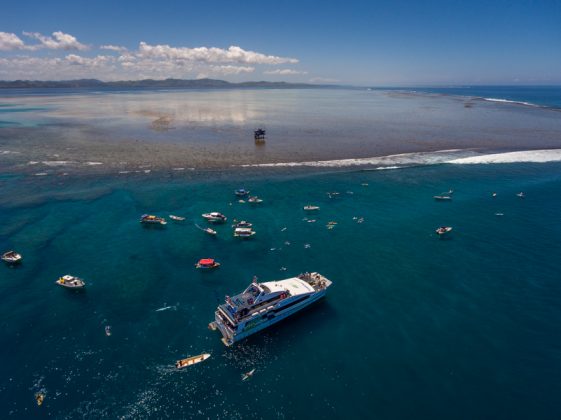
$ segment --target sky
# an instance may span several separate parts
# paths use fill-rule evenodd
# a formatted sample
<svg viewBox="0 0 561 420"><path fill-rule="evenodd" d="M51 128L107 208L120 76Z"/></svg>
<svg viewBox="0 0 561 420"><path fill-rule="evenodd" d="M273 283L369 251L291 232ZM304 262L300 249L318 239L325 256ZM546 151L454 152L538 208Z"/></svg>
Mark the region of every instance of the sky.
<svg viewBox="0 0 561 420"><path fill-rule="evenodd" d="M62 80L84 78L119 80L179 78L190 79L206 77L234 81L260 80L359 85L363 86L532 84L561 85L561 0L445 0L298 1L208 0L204 1L52 0L3 0L0 6L0 80Z"/></svg>

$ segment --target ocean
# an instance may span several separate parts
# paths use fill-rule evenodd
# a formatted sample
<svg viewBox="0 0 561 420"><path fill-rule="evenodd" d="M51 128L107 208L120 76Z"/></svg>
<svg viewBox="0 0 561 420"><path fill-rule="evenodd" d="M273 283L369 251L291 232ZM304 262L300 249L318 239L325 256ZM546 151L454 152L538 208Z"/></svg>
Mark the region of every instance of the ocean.
<svg viewBox="0 0 561 420"><path fill-rule="evenodd" d="M521 105L543 107L557 109L561 109L561 86L506 86L460 86L438 87L414 87L406 90L436 94L450 95L484 100L489 102L512 103ZM392 88L394 89L403 90L403 88Z"/></svg>
<svg viewBox="0 0 561 420"><path fill-rule="evenodd" d="M72 165L42 167L38 162L32 172L2 163L0 167L0 250L14 249L23 254L24 264L15 268L0 265L0 358L0 417L5 418L288 418L323 418L436 419L463 418L547 419L561 417L561 338L559 331L561 288L558 259L561 252L561 164L558 151L505 151L492 154L462 150L383 158L363 167L332 159L330 164L260 166L186 170L141 170L124 173L79 171ZM227 349L221 342L219 333L207 329L217 305L246 287L256 275L261 282L285 278L307 271L318 271L334 282L325 299L308 309ZM139 217L144 213L185 216L187 221L156 229L141 227ZM218 210L230 218L214 239L195 227L206 225L200 214ZM250 241L234 240L230 223L233 219L251 221L258 235ZM78 294L53 284L63 274L78 275L87 282L86 290ZM212 356L203 363L178 371L174 367L175 360L207 352ZM242 186L265 200L257 206L239 202L233 191ZM223 265L215 271L201 272L193 267L200 258L215 258ZM453 189L452 202L437 202L431 197ZM439 238L434 230L443 225L454 227L448 238ZM322 207L314 216L302 211L308 203ZM253 378L242 382L241 374L255 368ZM44 404L37 406L34 394L44 393ZM27 121L39 117L29 111ZM0 154L3 163L12 154ZM109 324L113 335L104 334Z"/></svg>
<svg viewBox="0 0 561 420"><path fill-rule="evenodd" d="M0 187L2 191L0 247L17 249L26 259L20 268L1 267L2 381L0 396L3 417L111 418L300 418L311 412L318 417L385 418L553 418L560 415L561 360L559 330L561 287L559 281L561 164L439 165L395 170L305 174L225 174L215 180L171 178L85 179L70 180L3 176ZM335 282L323 302L229 349L222 345L219 334L206 329L217 303L248 285L254 275L264 282L317 270ZM223 211L228 217L253 221L257 238L242 242L232 239L230 224L217 227L219 237L213 238L196 229L204 211ZM185 223L169 223L165 229L144 229L137 221L142 213L176 214L188 217ZM87 291L75 294L54 285L57 276L68 273L85 278ZM237 203L232 191L242 185L265 199L261 206ZM208 361L179 372L174 369L174 360L205 352L212 354ZM223 264L214 272L198 272L193 264L203 257L214 257ZM301 208L310 202L322 207L312 224ZM439 239L433 230L440 225L454 226L450 239ZM451 203L435 202L431 196L453 188ZM257 373L248 381L241 382L241 374L255 367ZM34 392L47 395L41 408L34 403ZM104 326L112 326L112 336L105 336ZM338 222L334 229L325 228L328 221ZM524 200L515 194L524 190Z"/></svg>

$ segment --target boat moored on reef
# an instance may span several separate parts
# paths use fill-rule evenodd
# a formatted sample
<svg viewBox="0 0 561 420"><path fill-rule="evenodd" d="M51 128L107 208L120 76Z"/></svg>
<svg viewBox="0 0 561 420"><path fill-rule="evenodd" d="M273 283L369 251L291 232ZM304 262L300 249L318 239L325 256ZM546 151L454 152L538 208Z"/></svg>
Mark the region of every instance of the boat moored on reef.
<svg viewBox="0 0 561 420"><path fill-rule="evenodd" d="M212 223L223 223L227 221L227 217L224 215L218 212L212 212L208 213L203 213L202 216L203 218Z"/></svg>
<svg viewBox="0 0 561 420"><path fill-rule="evenodd" d="M251 229L253 228L246 228L242 227L240 228L236 228L234 231L234 237L243 238L250 238L252 237L257 233Z"/></svg>
<svg viewBox="0 0 561 420"><path fill-rule="evenodd" d="M19 264L21 263L23 259L22 255L12 250L6 252L0 257L2 261L9 265L14 265Z"/></svg>
<svg viewBox="0 0 561 420"><path fill-rule="evenodd" d="M217 231L216 231L209 227L205 228L198 226L200 225L195 225L197 228L203 231L208 234L213 236L217 235Z"/></svg>
<svg viewBox="0 0 561 420"><path fill-rule="evenodd" d="M250 191L243 188L241 188L234 191L235 195L239 197L244 197L248 195L249 195Z"/></svg>
<svg viewBox="0 0 561 420"><path fill-rule="evenodd" d="M215 259L206 258L204 259L200 259L195 266L198 269L209 269L218 268L220 265L220 263L214 260Z"/></svg>
<svg viewBox="0 0 561 420"><path fill-rule="evenodd" d="M446 226L442 226L436 229L436 233L440 236L447 234L452 231L452 227Z"/></svg>
<svg viewBox="0 0 561 420"><path fill-rule="evenodd" d="M263 199L262 199L257 196L252 196L248 198L247 202L251 204L259 204L263 202Z"/></svg>
<svg viewBox="0 0 561 420"><path fill-rule="evenodd" d="M153 215L143 214L140 219L140 223L147 225L166 225L167 223L165 219L165 218L160 217Z"/></svg>
<svg viewBox="0 0 561 420"><path fill-rule="evenodd" d="M231 226L233 227L236 228L250 228L253 226L252 223L245 221L240 221Z"/></svg>
<svg viewBox="0 0 561 420"><path fill-rule="evenodd" d="M209 324L209 328L214 330L218 329L222 334L223 343L228 346L270 326L301 310L325 296L327 289L331 286L332 282L322 275L315 272L302 274L296 277L280 280L261 283L257 283L256 279L241 293L232 297L227 296L224 304L219 305L215 313L215 320Z"/></svg>
<svg viewBox="0 0 561 420"><path fill-rule="evenodd" d="M80 278L75 276L69 275L64 275L59 278L55 283L59 285L60 286L71 289L81 289L85 287L85 282Z"/></svg>
<svg viewBox="0 0 561 420"><path fill-rule="evenodd" d="M319 206L311 205L307 205L302 208L306 211L315 211L320 210L320 208Z"/></svg>
<svg viewBox="0 0 561 420"><path fill-rule="evenodd" d="M201 362L209 358L211 355L207 353L183 359L176 361L175 366L177 369L181 369Z"/></svg>

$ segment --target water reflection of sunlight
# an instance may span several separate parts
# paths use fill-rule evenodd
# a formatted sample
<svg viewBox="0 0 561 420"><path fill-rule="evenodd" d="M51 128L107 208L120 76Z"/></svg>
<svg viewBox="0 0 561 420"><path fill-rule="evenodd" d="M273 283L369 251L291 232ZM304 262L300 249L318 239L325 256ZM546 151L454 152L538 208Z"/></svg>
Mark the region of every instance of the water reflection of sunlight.
<svg viewBox="0 0 561 420"><path fill-rule="evenodd" d="M145 124L163 116L171 119L174 126L186 125L195 123L210 124L221 123L242 124L254 119L259 115L259 100L256 92L246 91L213 91L209 92L193 91L176 91L170 92L110 93L98 95L93 94L43 97L32 97L18 98L16 102L28 105L39 104L49 104L49 109L45 109L43 114L49 118L67 120L99 120L116 122L137 123Z"/></svg>

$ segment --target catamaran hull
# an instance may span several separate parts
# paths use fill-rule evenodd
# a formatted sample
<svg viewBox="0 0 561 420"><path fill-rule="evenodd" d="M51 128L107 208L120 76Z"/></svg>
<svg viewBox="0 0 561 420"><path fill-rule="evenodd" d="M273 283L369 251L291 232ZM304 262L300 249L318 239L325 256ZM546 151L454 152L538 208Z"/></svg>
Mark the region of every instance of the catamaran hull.
<svg viewBox="0 0 561 420"><path fill-rule="evenodd" d="M219 330L223 336L222 342L227 346L230 346L237 342L266 328L271 326L305 308L316 302L325 296L326 292L326 289L316 292L307 299L299 304L292 307L282 312L277 314L273 317L268 319L255 320L251 320L246 323L243 330L234 334L224 325L217 311L215 314L215 320L214 324ZM255 324L250 323L255 322Z"/></svg>

